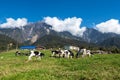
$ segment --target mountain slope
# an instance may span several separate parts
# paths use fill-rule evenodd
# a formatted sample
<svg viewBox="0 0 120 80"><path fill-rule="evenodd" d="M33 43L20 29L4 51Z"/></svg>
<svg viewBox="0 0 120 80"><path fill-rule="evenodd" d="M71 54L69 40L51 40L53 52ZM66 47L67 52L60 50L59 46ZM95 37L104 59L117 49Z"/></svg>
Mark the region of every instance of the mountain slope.
<svg viewBox="0 0 120 80"><path fill-rule="evenodd" d="M107 39L114 37L120 37L120 35L113 33L102 33L92 28L87 28L87 30L83 33L83 37L82 37L85 41L94 43L98 43L97 44L102 42Z"/></svg>
<svg viewBox="0 0 120 80"><path fill-rule="evenodd" d="M66 45L70 45L82 47L81 46L83 47L84 45L84 47L89 45L87 44L89 43L82 41L80 41L72 39L66 38L66 39L59 36L53 35L45 35L45 36L37 40L38 41L33 44L36 45L41 45L46 47L47 48L51 48L52 47L56 48L63 47Z"/></svg>
<svg viewBox="0 0 120 80"><path fill-rule="evenodd" d="M16 28L0 28L0 33L9 37L21 43L26 39L26 35L22 29Z"/></svg>
<svg viewBox="0 0 120 80"><path fill-rule="evenodd" d="M9 49L17 47L16 46L16 41L7 36L0 34L0 51L7 50L9 47Z"/></svg>
<svg viewBox="0 0 120 80"><path fill-rule="evenodd" d="M24 29L23 27L19 28L0 28L0 34L2 34L6 35L19 42L22 43L25 41L30 40L36 36L37 36L36 39L37 39L47 34L47 28L48 30L51 26L46 24L43 22L35 22L37 23L32 23L25 26L24 25Z"/></svg>
<svg viewBox="0 0 120 80"><path fill-rule="evenodd" d="M109 38L98 44L101 46L108 47L116 47L120 48L120 38L116 37L111 37L113 38Z"/></svg>

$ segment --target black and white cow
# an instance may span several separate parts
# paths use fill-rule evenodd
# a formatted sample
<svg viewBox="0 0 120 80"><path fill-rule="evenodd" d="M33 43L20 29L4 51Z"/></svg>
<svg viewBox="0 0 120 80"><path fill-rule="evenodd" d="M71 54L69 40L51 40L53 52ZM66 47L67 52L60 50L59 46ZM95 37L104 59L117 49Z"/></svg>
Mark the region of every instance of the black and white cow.
<svg viewBox="0 0 120 80"><path fill-rule="evenodd" d="M59 50L53 50L51 51L52 53L51 57L60 57L61 53L61 51Z"/></svg>
<svg viewBox="0 0 120 80"><path fill-rule="evenodd" d="M74 54L71 50L67 50L70 52L70 56L73 58L74 58Z"/></svg>
<svg viewBox="0 0 120 80"><path fill-rule="evenodd" d="M19 52L21 51L16 51L15 54L15 56L23 55Z"/></svg>
<svg viewBox="0 0 120 80"><path fill-rule="evenodd" d="M28 60L32 60L30 59L34 56L41 60L41 59L45 54L38 51L34 51L32 50L28 58Z"/></svg>
<svg viewBox="0 0 120 80"><path fill-rule="evenodd" d="M74 53L70 50L64 50L65 56L67 58L73 58L74 57Z"/></svg>
<svg viewBox="0 0 120 80"><path fill-rule="evenodd" d="M15 54L15 56L29 56L31 54L29 53L23 53L19 51L16 51Z"/></svg>
<svg viewBox="0 0 120 80"><path fill-rule="evenodd" d="M55 57L60 57L58 58L62 57L69 58L69 57L73 58L74 57L74 53L72 51L68 50L53 50L52 53L52 55L50 56Z"/></svg>
<svg viewBox="0 0 120 80"><path fill-rule="evenodd" d="M88 55L90 58L91 54L91 51L90 50L86 50L85 48L83 49L81 49L77 52L76 57L77 58L81 57L80 56L81 54L83 58L84 57Z"/></svg>
<svg viewBox="0 0 120 80"><path fill-rule="evenodd" d="M60 57L71 58L69 57L73 58L74 57L74 53L72 51L68 50L60 50Z"/></svg>

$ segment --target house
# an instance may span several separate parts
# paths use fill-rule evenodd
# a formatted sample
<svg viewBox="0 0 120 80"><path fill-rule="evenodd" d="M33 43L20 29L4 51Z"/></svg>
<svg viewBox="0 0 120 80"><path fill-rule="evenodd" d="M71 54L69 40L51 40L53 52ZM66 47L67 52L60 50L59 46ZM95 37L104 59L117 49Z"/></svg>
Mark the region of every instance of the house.
<svg viewBox="0 0 120 80"><path fill-rule="evenodd" d="M47 49L43 46L37 46L36 49L38 50L40 50Z"/></svg>
<svg viewBox="0 0 120 80"><path fill-rule="evenodd" d="M78 52L79 48L80 47L72 46L64 46L65 49L70 50L77 50Z"/></svg>

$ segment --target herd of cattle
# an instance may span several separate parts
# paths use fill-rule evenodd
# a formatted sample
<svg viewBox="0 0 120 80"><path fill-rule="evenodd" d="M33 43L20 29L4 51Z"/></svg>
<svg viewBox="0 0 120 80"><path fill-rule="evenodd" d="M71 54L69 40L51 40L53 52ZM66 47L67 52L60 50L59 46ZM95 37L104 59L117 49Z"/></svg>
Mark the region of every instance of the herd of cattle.
<svg viewBox="0 0 120 80"><path fill-rule="evenodd" d="M90 50L82 49L80 49L75 56L74 53L70 50L54 50L52 51L52 55L50 56L55 57L59 56L58 57L72 58L74 57L79 58L81 54L82 57L88 56L86 55L91 56Z"/></svg>
<svg viewBox="0 0 120 80"><path fill-rule="evenodd" d="M80 49L74 56L74 53L70 50L64 50L58 49L60 50L52 50L51 53L51 57L56 57L63 58L61 57L66 58L75 58L73 57L79 58L81 55L82 57L89 56L90 58L91 54L91 51L86 49ZM24 55L28 56L28 61L32 59L33 55L34 56L40 59L45 56L45 54L39 51L37 51L31 50L29 54L28 53L24 54L26 53L21 53L18 51L17 50L15 54L16 56L20 55Z"/></svg>

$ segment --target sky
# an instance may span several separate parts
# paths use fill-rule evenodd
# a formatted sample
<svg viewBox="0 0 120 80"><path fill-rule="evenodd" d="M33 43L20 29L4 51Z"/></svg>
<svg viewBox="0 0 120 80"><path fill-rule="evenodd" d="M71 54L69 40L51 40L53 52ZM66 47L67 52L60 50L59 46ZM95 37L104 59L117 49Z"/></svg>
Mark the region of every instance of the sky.
<svg viewBox="0 0 120 80"><path fill-rule="evenodd" d="M10 24L11 21L16 23L15 25L19 25L17 23L22 23L23 20L25 25L28 22L35 22L43 20L48 19L47 17L54 18L52 17L56 18L55 17L59 20L61 20L65 21L65 19L72 18L81 19L79 22L81 24L77 26L83 26L91 28L92 27L96 27L94 28L104 33L107 30L104 31L103 29L105 28L106 30L106 24L107 26L107 27L114 26L112 25L117 25L118 27L116 28L119 28L120 26L119 22L120 18L120 0L0 0L0 25L3 27L9 24L7 22ZM114 23L110 25L107 25L107 20L109 24L110 20L111 21ZM111 32L111 29L110 31L108 30L107 32ZM3 24L6 22L7 24ZM115 27L114 31L116 29ZM102 25L102 30L101 28ZM61 24L63 24L62 22ZM110 28L112 29L114 28Z"/></svg>

